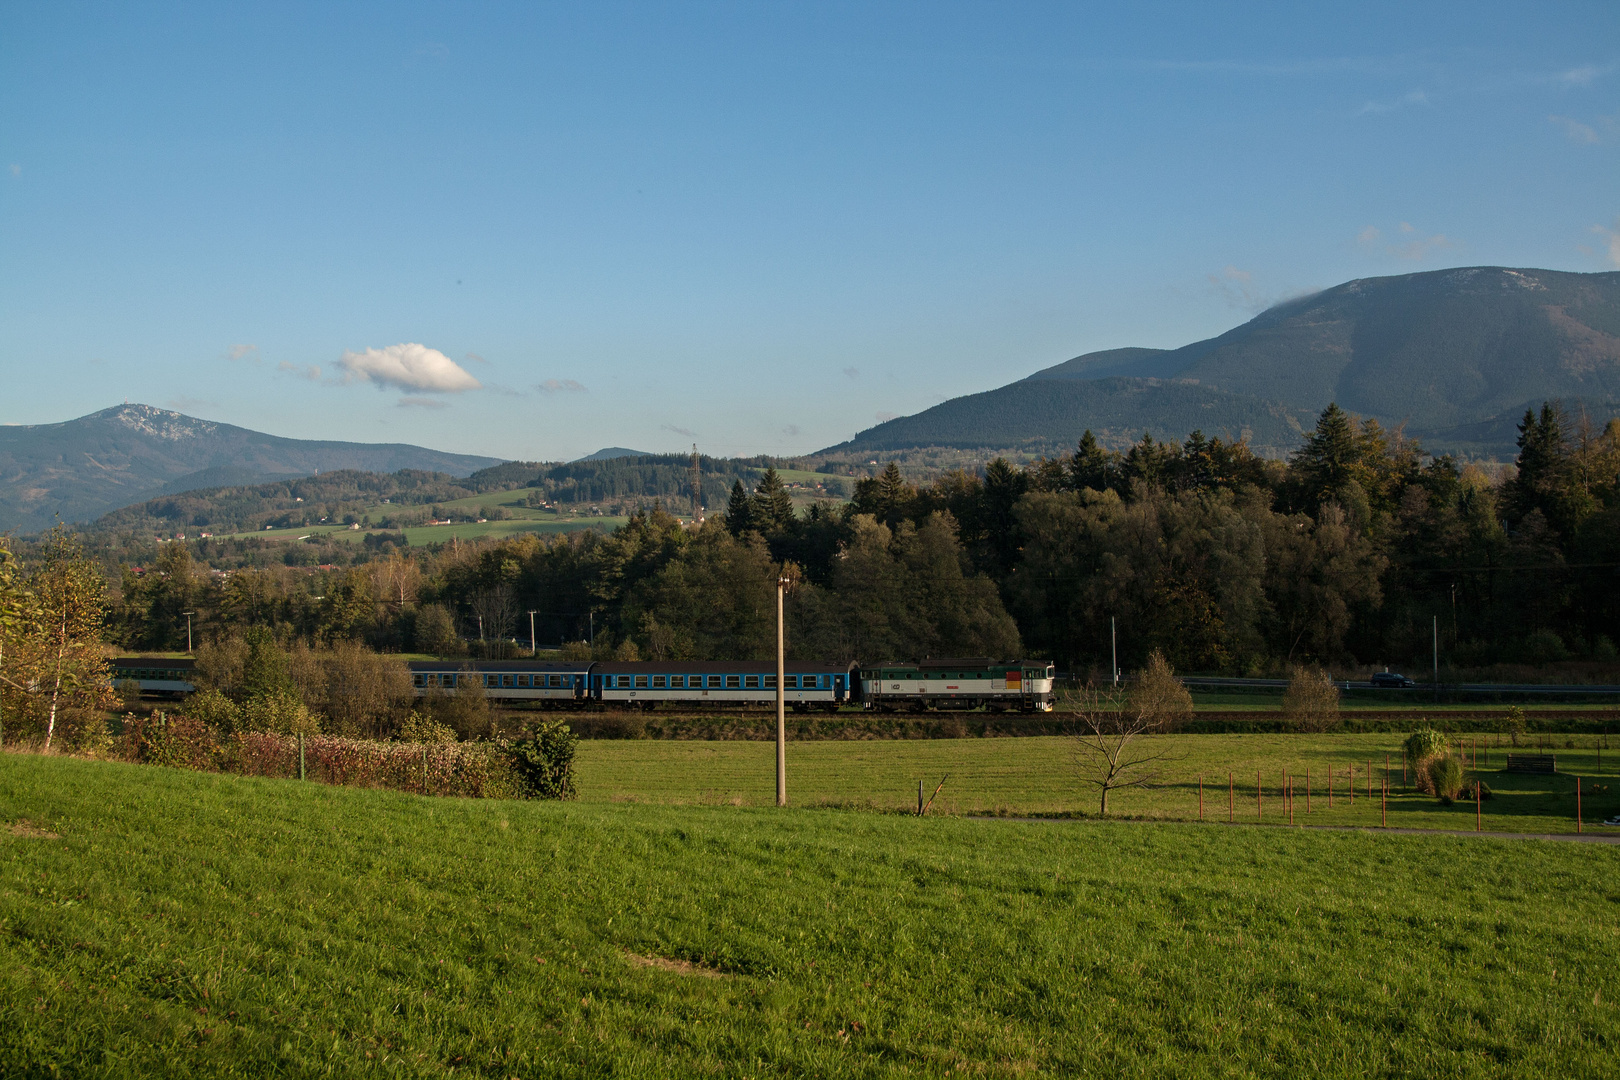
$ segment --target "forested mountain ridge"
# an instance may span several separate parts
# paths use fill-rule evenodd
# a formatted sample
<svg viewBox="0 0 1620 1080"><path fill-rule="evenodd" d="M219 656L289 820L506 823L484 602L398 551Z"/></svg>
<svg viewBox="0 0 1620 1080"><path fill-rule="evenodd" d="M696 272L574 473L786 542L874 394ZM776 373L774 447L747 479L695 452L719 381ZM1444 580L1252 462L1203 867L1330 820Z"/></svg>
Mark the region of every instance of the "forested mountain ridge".
<svg viewBox="0 0 1620 1080"><path fill-rule="evenodd" d="M1402 424L1429 447L1512 458L1514 426L1526 408L1549 398L1561 398L1573 412L1584 406L1598 422L1620 410L1620 272L1588 274L1495 267L1473 267L1351 281L1318 293L1281 303L1224 334L1174 350L1120 349L1084 355L1035 373L1019 382L874 427L824 453L897 449L929 445L1013 448L1044 443L1072 444L1071 431L1091 429L1109 444L1123 445L1147 430L1167 435L1201 426L1206 432L1252 428L1257 448L1274 442L1260 416L1314 414L1330 402L1390 426ZM1195 400L1208 417L1200 424L1187 424L1186 408ZM1112 390L1076 391L1103 382L1114 383ZM974 426L973 414L996 420ZM1005 432L1001 441L984 441L997 430Z"/></svg>
<svg viewBox="0 0 1620 1080"><path fill-rule="evenodd" d="M405 444L375 444L283 438L139 404L125 404L62 423L0 427L0 529L29 531L47 528L59 516L65 522L83 521L163 493L303 476L340 469L392 472L409 469L465 476L500 459L447 453Z"/></svg>

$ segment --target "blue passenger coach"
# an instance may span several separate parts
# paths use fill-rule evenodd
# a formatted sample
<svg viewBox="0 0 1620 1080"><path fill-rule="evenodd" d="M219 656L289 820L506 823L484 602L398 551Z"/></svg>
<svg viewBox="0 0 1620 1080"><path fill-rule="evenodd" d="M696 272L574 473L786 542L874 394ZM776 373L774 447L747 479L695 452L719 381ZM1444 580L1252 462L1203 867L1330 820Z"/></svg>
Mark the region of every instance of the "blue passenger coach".
<svg viewBox="0 0 1620 1080"><path fill-rule="evenodd" d="M721 705L761 706L775 704L777 690L775 664L770 661L652 661L644 662L598 662L592 666L590 692L593 701L647 707L666 702L705 707ZM842 665L816 662L786 664L783 690L785 701L799 712L814 708L833 710L849 700L853 669Z"/></svg>
<svg viewBox="0 0 1620 1080"><path fill-rule="evenodd" d="M509 661L409 661L416 696L423 696L436 690L447 692L468 686L468 680L478 680L488 698L507 702L527 702L545 705L570 705L582 703L587 699L588 675L592 665L587 662Z"/></svg>

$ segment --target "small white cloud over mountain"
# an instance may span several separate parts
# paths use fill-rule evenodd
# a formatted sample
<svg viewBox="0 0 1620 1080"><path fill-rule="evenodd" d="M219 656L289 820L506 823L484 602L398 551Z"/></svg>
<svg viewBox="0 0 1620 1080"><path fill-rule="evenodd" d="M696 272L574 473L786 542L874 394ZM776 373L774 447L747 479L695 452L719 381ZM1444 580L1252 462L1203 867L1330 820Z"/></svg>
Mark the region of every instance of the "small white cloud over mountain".
<svg viewBox="0 0 1620 1080"><path fill-rule="evenodd" d="M417 343L403 343L379 349L370 347L362 352L345 351L336 365L343 371L343 382L370 382L381 387L392 387L406 391L438 393L457 393L481 388L481 383L453 360L441 352Z"/></svg>

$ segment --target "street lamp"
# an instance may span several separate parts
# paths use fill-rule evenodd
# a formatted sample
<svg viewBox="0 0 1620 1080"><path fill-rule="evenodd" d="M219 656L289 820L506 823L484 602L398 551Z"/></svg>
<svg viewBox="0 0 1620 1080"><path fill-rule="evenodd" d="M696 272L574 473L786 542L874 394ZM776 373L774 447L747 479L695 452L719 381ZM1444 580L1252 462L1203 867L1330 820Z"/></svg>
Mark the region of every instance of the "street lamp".
<svg viewBox="0 0 1620 1080"><path fill-rule="evenodd" d="M188 654L193 653L192 642L192 616L196 613L193 611L181 612L187 618L187 639L188 645L187 650Z"/></svg>
<svg viewBox="0 0 1620 1080"><path fill-rule="evenodd" d="M777 583L777 643L776 688L777 725L776 740L776 790L778 806L787 806L785 763L785 670L784 595L791 582L785 574L780 574Z"/></svg>

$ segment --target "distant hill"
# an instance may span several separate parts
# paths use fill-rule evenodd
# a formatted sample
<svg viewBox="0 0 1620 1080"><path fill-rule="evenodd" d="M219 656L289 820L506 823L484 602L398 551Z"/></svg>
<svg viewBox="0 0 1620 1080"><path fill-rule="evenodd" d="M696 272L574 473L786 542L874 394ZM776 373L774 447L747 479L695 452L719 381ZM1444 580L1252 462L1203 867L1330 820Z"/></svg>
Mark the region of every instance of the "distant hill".
<svg viewBox="0 0 1620 1080"><path fill-rule="evenodd" d="M1281 454L1297 446L1305 426L1315 421L1309 410L1294 409L1208 387L1153 379L1111 377L1098 380L1021 381L995 390L953 399L913 416L892 420L866 431L850 442L829 448L823 454L890 452L929 446L1052 454L1072 449L1087 428L1106 443L1118 445L1139 439L1145 429L1160 438L1179 438L1196 429L1225 438L1247 437L1256 450Z"/></svg>
<svg viewBox="0 0 1620 1080"><path fill-rule="evenodd" d="M1552 397L1602 417L1620 411L1620 273L1579 274L1543 270L1476 267L1354 281L1276 306L1225 334L1173 350L1119 349L1080 356L997 390L951 401L917 415L879 425L824 453L890 450L929 445L1007 447L1068 442L1070 431L1151 432L1157 437L1182 437L1195 425L1209 433L1250 427L1257 447L1269 442L1267 421L1316 413L1330 402L1391 425L1403 423L1431 448L1505 457L1514 454L1513 425L1526 407ZM1192 408L1206 420L1188 426Z"/></svg>
<svg viewBox="0 0 1620 1080"><path fill-rule="evenodd" d="M93 519L121 507L160 495L197 489L272 481L343 469L388 473L416 469L459 477L498 463L500 459L445 453L406 444L370 444L282 438L138 404L118 406L59 424L0 427L0 530L35 531L49 527L58 515L68 524Z"/></svg>
<svg viewBox="0 0 1620 1080"><path fill-rule="evenodd" d="M573 460L584 462L603 461L629 457L648 457L655 456L650 452L634 450L619 447L612 447L602 449L590 455Z"/></svg>

